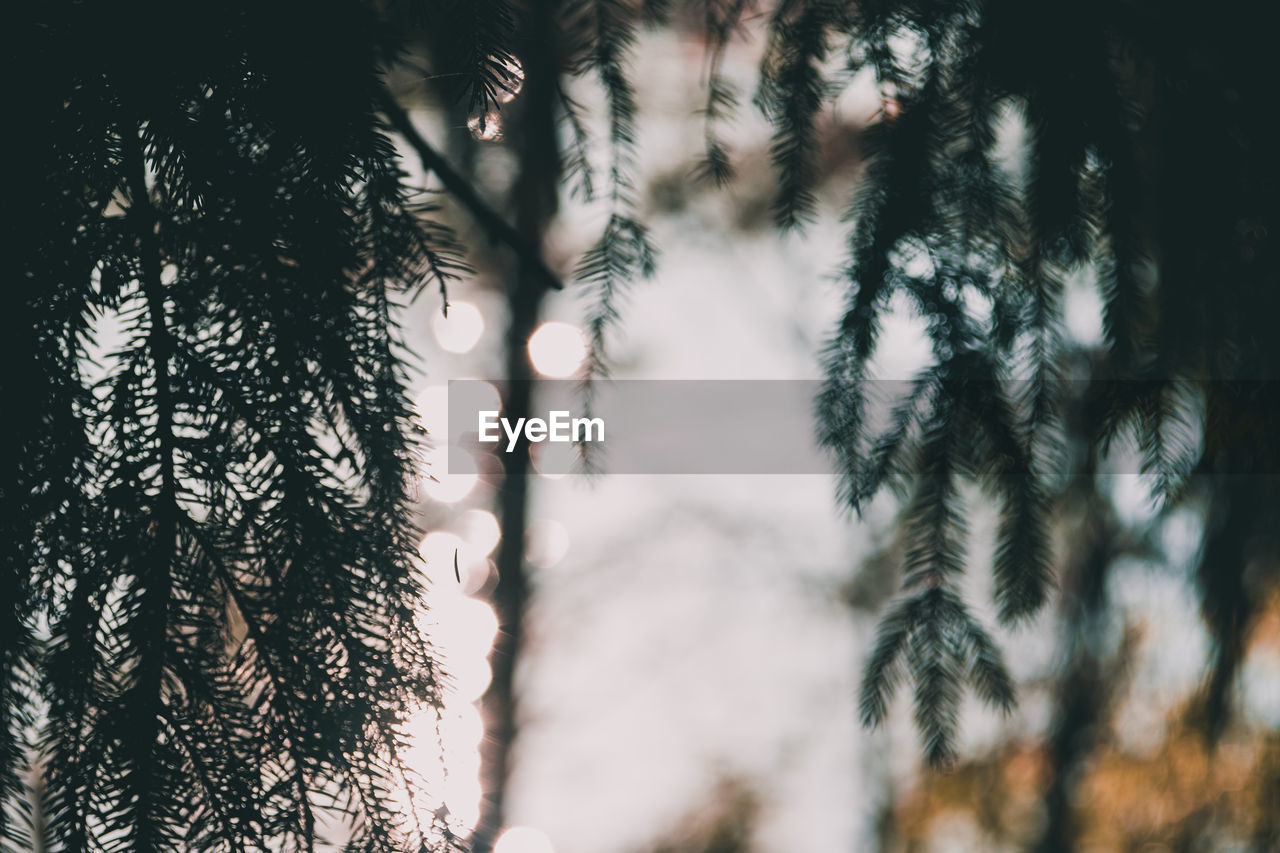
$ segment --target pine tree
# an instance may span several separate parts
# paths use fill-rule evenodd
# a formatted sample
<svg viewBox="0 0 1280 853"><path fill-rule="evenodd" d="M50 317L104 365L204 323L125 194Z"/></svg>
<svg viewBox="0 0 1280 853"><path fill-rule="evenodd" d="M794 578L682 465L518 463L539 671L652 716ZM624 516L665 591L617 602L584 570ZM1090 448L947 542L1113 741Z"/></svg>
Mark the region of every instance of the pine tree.
<svg viewBox="0 0 1280 853"><path fill-rule="evenodd" d="M24 768L33 749L45 774L46 811L55 850L313 850L326 820L350 824L350 850L422 850L440 841L430 815L404 815L393 793L411 782L399 727L408 709L437 701L437 674L430 648L414 621L421 590L408 503L413 437L392 303L429 285L442 287L462 269L453 240L409 188L376 112L383 88L377 68L392 48L374 11L362 4L228 3L201 6L60 2L16 8L17 66L29 79L16 92L15 272L5 290L4 335L10 358L4 398L11 409L2 494L4 534L0 763L4 848L31 846L22 809Z"/></svg>

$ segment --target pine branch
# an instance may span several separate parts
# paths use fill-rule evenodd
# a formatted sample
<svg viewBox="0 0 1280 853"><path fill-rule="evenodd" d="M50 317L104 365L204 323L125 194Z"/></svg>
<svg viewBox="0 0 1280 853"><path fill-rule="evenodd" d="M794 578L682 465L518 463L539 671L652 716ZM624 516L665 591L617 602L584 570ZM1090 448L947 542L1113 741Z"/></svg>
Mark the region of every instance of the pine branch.
<svg viewBox="0 0 1280 853"><path fill-rule="evenodd" d="M754 0L705 0L704 18L708 53L708 69L706 75L707 96L703 112L705 158L695 167L694 177L712 182L715 186L725 186L734 178L734 170L727 147L716 129L718 123L728 118L737 106L737 95L733 87L723 77L722 68L730 40L745 15L755 8Z"/></svg>
<svg viewBox="0 0 1280 853"><path fill-rule="evenodd" d="M165 82L138 88L125 50L85 72L76 56L54 95L75 130L39 156L69 164L68 186L36 234L25 269L44 275L48 258L70 257L76 267L50 275L60 304L39 331L58 365L51 400L68 388L72 419L50 412L51 445L78 434L82 446L41 473L69 486L37 532L41 562L30 575L40 582L52 635L43 686L50 700L44 741L52 832L66 850L313 848L321 809L333 813L332 797L355 796L361 805L353 843L386 853L401 846L383 733L419 702L439 701L432 654L413 623L419 597L406 485L410 476L409 416L390 296L458 273L449 233L420 219L374 111L382 87L373 70L368 11L349 3L296 38L242 39L243 10L210 10L217 49L176 58ZM105 360L110 374L91 391L78 373L93 315L117 316L126 338ZM311 87L325 91L325 109L316 109Z"/></svg>
<svg viewBox="0 0 1280 853"><path fill-rule="evenodd" d="M776 222L783 230L796 228L814 217L816 202L814 191L817 175L818 141L815 120L825 100L827 87L822 71L828 48L828 29L836 20L839 4L822 0L796 0L779 4L773 15L771 36L758 101L776 127L770 154L779 177L779 194L775 203Z"/></svg>
<svg viewBox="0 0 1280 853"><path fill-rule="evenodd" d="M536 272L546 286L554 290L563 289L563 284L542 258L540 249L528 245L505 219L483 200L469 182L449 165L442 155L438 153L414 127L409 116L389 92L382 91L379 98L379 108L389 120L393 129L405 139L419 156L424 169L435 174L452 197L465 207L493 240L503 243L515 252L521 262Z"/></svg>
<svg viewBox="0 0 1280 853"><path fill-rule="evenodd" d="M588 352L582 372L586 412L590 416L592 380L606 377L608 373L607 334L618 321L621 300L636 278L650 278L656 271L657 253L646 228L637 216L634 180L637 106L634 87L628 76L627 63L636 38L635 11L627 0L580 0L570 12L583 21L588 34L589 51L581 66L594 72L604 92L608 114L609 169L607 202L610 216L599 239L582 257L574 276L592 288L595 296L587 317ZM583 455L589 469L592 461Z"/></svg>
<svg viewBox="0 0 1280 853"><path fill-rule="evenodd" d="M167 839L157 795L167 783L156 750L162 723L163 690L171 617L172 574L177 544L177 482L175 467L173 390L170 377L172 345L164 287L161 280L160 222L151 203L146 178L146 158L133 126L123 129L128 176L129 220L136 221L141 262L142 295L146 302L147 324L146 348L153 364L156 457L159 469L158 491L152 510L154 552L147 554L145 574L138 578L143 587L134 621L126 630L134 634L141 676L125 700L136 727L132 743L121 744L133 763L122 792L132 806L130 837L135 849L147 853L165 848Z"/></svg>
<svg viewBox="0 0 1280 853"><path fill-rule="evenodd" d="M996 645L987 632L974 620L958 597L945 586L927 586L895 602L879 625L876 642L864 673L859 696L863 724L876 727L886 719L891 698L906 676L914 682L914 718L923 738L926 759L934 767L949 767L956 759L955 741L962 687L967 681L985 703L1007 712L1015 701L1012 683Z"/></svg>
<svg viewBox="0 0 1280 853"><path fill-rule="evenodd" d="M271 688L271 694L280 705L275 710L276 719L283 724L281 742L287 745L285 750L297 805L298 824L295 835L307 845L314 835L315 819L310 800L310 786L306 779L303 756L298 752L300 745L310 739L304 733L289 699L289 690L281 674L273 662L269 645L258 615L258 607L249 601L236 578L224 562L217 557L218 550L206 540L198 525L192 524L187 532L201 550L203 558L212 569L230 603L244 622L248 641L253 645L251 657L242 646L238 654L241 664L253 670L255 661ZM265 696L259 701L268 701Z"/></svg>
<svg viewBox="0 0 1280 853"><path fill-rule="evenodd" d="M594 170L590 161L590 150L591 140L582 117L583 109L564 89L562 85L558 85L556 94L561 106L562 115L569 129L571 142L564 153L565 180L570 184L572 192L584 201L594 201L597 195Z"/></svg>
<svg viewBox="0 0 1280 853"><path fill-rule="evenodd" d="M504 0L439 0L424 7L427 14L427 26L435 32L448 35L437 40L436 50L443 62L440 75L449 87L466 100L471 115L496 114L507 96L518 91L519 77L512 49L515 38L515 16L511 4Z"/></svg>

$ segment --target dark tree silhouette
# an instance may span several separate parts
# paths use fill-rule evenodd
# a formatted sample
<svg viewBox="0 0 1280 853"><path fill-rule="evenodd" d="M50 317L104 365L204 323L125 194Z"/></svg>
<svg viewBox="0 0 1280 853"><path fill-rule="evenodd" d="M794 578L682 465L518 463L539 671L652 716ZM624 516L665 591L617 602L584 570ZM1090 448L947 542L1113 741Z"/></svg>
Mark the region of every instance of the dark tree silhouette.
<svg viewBox="0 0 1280 853"><path fill-rule="evenodd" d="M4 292L4 340L12 350L4 394L11 420L3 481L4 584L0 835L7 845L30 846L20 810L23 766L33 746L40 758L53 845L59 850L311 850L322 822L338 814L352 827L351 850L424 849L437 836L429 816L404 816L391 793L405 783L398 726L408 707L436 701L436 674L429 646L413 622L419 591L406 487L412 476L411 429L391 308L395 295L445 283L462 269L452 240L408 190L375 112L382 87L376 68L389 49L376 16L362 4L232 3L203 7L59 2L16 9L17 64L27 76L11 120L20 128L13 248L17 268ZM102 353L92 336L114 324L121 331Z"/></svg>

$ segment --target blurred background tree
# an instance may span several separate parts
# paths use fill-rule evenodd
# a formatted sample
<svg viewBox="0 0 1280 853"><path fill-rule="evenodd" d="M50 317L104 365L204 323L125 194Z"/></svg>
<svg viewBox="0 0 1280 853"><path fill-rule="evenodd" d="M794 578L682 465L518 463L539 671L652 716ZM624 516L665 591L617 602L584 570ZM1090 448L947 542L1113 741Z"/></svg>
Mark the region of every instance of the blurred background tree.
<svg viewBox="0 0 1280 853"><path fill-rule="evenodd" d="M761 96L777 130L772 152L782 180L776 215L785 228L803 221L813 208L814 119L829 88L823 65L835 49L853 70L868 64L884 98L883 119L864 139L867 161L852 212L849 307L827 352L828 388L820 404L825 443L843 460L843 499L857 511L886 484L907 492L904 597L886 616L863 686L863 718L877 723L903 667L915 686L915 712L932 762L948 762L961 682L998 706L1012 701L1007 676L990 639L956 593L965 533L957 484L973 478L992 491L1005 508L994 565L996 610L1002 623L1015 626L1042 606L1050 587L1047 482L1096 470L1066 465L1061 411L1065 386L1080 380L1106 389L1082 437L1102 452L1122 433L1133 438L1163 501L1204 500L1210 524L1197 578L1216 653L1206 697L1207 726L1218 728L1253 607L1274 584L1275 455L1267 436L1277 413L1271 377L1277 360L1269 324L1276 272L1266 261L1271 233L1261 199L1276 185L1276 165L1263 153L1272 130L1253 107L1274 84L1260 45L1241 45L1237 24L1248 10L1234 10L1206 29L1164 4L1125 3L1033 10L1016 3L844 4L781 3L773 14ZM934 357L883 432L867 426L867 366L875 351L880 314L900 294L928 319ZM1063 290L1073 274L1091 278L1101 294L1105 339L1097 358L1077 374L1064 374ZM1216 120L1188 124L1169 112L1186 97L1209 107Z"/></svg>

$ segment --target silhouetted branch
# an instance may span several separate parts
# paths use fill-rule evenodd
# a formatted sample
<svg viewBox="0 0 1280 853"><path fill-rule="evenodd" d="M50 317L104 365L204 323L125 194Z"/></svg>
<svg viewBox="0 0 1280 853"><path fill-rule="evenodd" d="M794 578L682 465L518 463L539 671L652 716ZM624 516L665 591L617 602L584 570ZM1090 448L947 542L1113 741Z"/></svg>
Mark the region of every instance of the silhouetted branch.
<svg viewBox="0 0 1280 853"><path fill-rule="evenodd" d="M408 114L389 92L382 91L379 105L393 127L414 149L425 169L436 174L447 191L467 209L493 240L504 243L516 253L520 259L542 279L547 287L557 290L563 289L563 282L545 263L538 248L530 245L503 217L481 198L469 181L450 166L443 156L433 148L414 126Z"/></svg>

